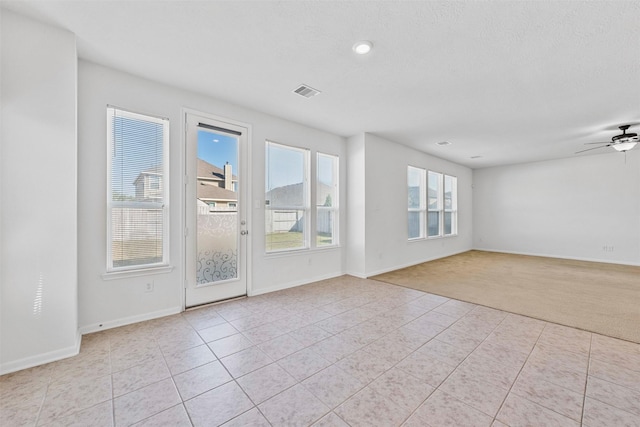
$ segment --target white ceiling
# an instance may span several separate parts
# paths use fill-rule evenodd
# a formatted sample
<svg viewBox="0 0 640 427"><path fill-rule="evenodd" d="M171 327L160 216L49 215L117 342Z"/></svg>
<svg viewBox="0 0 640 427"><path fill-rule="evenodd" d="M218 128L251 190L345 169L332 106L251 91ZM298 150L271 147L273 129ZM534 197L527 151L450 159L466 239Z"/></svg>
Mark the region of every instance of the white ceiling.
<svg viewBox="0 0 640 427"><path fill-rule="evenodd" d="M640 1L304 1L49 1L1 1L6 8L64 28L77 34L79 57L345 136L368 132L473 168L574 156L587 142L610 141L620 124L633 123L632 131L640 133ZM355 56L351 45L362 39L372 41L375 49L367 56ZM291 92L302 82L323 92L308 100ZM582 154L608 153L611 147ZM435 144L446 140L453 144L443 147Z"/></svg>

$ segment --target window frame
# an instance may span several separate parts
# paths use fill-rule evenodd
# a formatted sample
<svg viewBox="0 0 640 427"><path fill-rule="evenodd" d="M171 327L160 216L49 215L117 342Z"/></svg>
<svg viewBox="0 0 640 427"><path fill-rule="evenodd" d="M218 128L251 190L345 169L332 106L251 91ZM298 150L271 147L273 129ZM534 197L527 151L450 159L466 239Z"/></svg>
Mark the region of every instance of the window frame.
<svg viewBox="0 0 640 427"><path fill-rule="evenodd" d="M339 156L318 151L316 154L316 173L315 182L316 192L315 215L315 229L313 233L313 241L316 248L323 249L339 246L339 229L339 199L340 195L339 190ZM320 157L324 157L332 159L332 164L333 170L332 183L334 190L334 196L331 200L331 206L327 207L323 205L318 205L317 198L317 194L320 184L319 174L320 174ZM332 242L329 244L318 245L318 220L320 211L326 211L333 212L332 234L331 236Z"/></svg>
<svg viewBox="0 0 640 427"><path fill-rule="evenodd" d="M443 181L443 219L442 223L443 231L443 237L452 236L458 235L457 234L457 177L450 175L445 174ZM446 202L446 198L447 178L451 179L453 184L451 190L452 194L451 199L451 208L447 210ZM446 216L447 212L451 214L451 233L445 233Z"/></svg>
<svg viewBox="0 0 640 427"><path fill-rule="evenodd" d="M311 149L284 144L267 139L265 142L265 197L267 192L266 187L269 182L269 170L268 159L269 161L268 151L270 146L276 146L285 149L299 152L303 154L303 206L275 206L271 204L271 199L268 204L266 198L264 211L265 219L265 243L264 248L267 255L291 252L297 252L311 249L310 242L311 230L311 174L310 165ZM276 210L290 210L303 212L303 218L307 218L303 221L302 244L300 247L277 249L267 249L267 238L266 221L267 211L274 211ZM274 190L270 188L268 191Z"/></svg>
<svg viewBox="0 0 640 427"><path fill-rule="evenodd" d="M107 156L106 231L106 272L102 278L119 277L126 275L139 275L149 271L154 273L158 272L171 271L170 262L170 200L169 187L170 179L169 170L170 125L169 119L153 115L138 113L110 105L106 107ZM161 202L114 201L112 184L113 174L113 159L112 155L114 148L113 119L116 117L126 117L133 120L140 120L160 124L163 130L162 141L162 173L160 189L163 198ZM153 263L114 267L113 262L113 227L112 212L115 207L134 207L138 209L161 209L162 217L162 261Z"/></svg>
<svg viewBox="0 0 640 427"><path fill-rule="evenodd" d="M457 177L439 172L429 170L427 176L427 199L429 197L429 181L430 175L436 175L438 178L436 209L429 208L429 201L427 200L427 219L426 217L427 238L429 239L456 236L458 235L458 226L457 222L458 218L457 203ZM452 191L452 209L446 209L445 204L445 184L448 178L452 180L453 184ZM429 235L429 213L431 213L436 211L438 219L438 234L434 235ZM451 233L445 234L445 213L452 213L451 218L452 222L451 227Z"/></svg>
<svg viewBox="0 0 640 427"><path fill-rule="evenodd" d="M426 179L427 173L426 169L409 165L407 167L407 232L408 240L412 241L424 239L427 231L426 222L427 205L426 200ZM418 194L420 198L418 208L410 206L409 196L410 186L409 180L411 170L415 170L420 174L419 179L419 187ZM409 214L418 212L419 222L420 220L419 228L420 226L419 235L415 237L411 237L409 234Z"/></svg>

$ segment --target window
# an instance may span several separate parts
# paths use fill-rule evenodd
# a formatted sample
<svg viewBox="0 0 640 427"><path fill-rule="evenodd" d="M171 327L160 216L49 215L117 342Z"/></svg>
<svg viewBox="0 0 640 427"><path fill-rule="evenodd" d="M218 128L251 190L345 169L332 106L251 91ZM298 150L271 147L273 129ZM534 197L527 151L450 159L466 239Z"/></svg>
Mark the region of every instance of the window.
<svg viewBox="0 0 640 427"><path fill-rule="evenodd" d="M107 107L107 125L109 153L108 158L108 187L107 191L108 229L107 271L133 270L168 265L168 201L168 186L162 183L168 181L168 152L169 124L168 120L125 111L111 107Z"/></svg>
<svg viewBox="0 0 640 427"><path fill-rule="evenodd" d="M237 208L237 203L233 202L228 202L227 205L230 208Z"/></svg>
<svg viewBox="0 0 640 427"><path fill-rule="evenodd" d="M317 158L316 202L316 243L317 247L336 245L338 244L338 219L339 215L338 208L338 157L333 155L318 153Z"/></svg>
<svg viewBox="0 0 640 427"><path fill-rule="evenodd" d="M428 237L445 236L457 234L457 178L452 176L446 175L440 173L428 171L428 204L427 221Z"/></svg>
<svg viewBox="0 0 640 427"><path fill-rule="evenodd" d="M310 206L309 183L309 150L291 147L267 141L265 157L266 161L265 216L265 232L266 252L272 252L309 248L309 220Z"/></svg>
<svg viewBox="0 0 640 427"><path fill-rule="evenodd" d="M216 206L216 202L209 202L207 203L209 207L209 211L215 211Z"/></svg>
<svg viewBox="0 0 640 427"><path fill-rule="evenodd" d="M440 234L440 215L442 203L441 186L442 188L442 174L430 171L428 173L428 191L427 195L428 201L428 212L427 216L428 232L428 237L439 236Z"/></svg>
<svg viewBox="0 0 640 427"><path fill-rule="evenodd" d="M444 219L443 226L444 228L443 235L457 235L457 178L452 176L444 175Z"/></svg>
<svg viewBox="0 0 640 427"><path fill-rule="evenodd" d="M156 175L151 175L148 177L149 181L149 188L152 190L159 190L161 189L160 185L161 181L160 176Z"/></svg>
<svg viewBox="0 0 640 427"><path fill-rule="evenodd" d="M426 211L425 194L425 188L426 172L424 169L408 166L407 180L408 186L408 239L414 239L423 238L425 235L425 215Z"/></svg>

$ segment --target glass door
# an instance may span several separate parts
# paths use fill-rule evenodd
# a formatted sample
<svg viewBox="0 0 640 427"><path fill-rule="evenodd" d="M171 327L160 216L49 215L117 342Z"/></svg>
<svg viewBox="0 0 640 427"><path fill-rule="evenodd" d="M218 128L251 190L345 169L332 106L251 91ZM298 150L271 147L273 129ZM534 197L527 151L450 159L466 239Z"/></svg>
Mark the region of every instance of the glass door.
<svg viewBox="0 0 640 427"><path fill-rule="evenodd" d="M244 163L243 156L246 150L247 130L239 126L195 115L187 114L187 163L187 181L186 185L187 205L185 210L187 215L186 246L187 250L186 307L193 306L245 295L247 290L246 273L246 238L247 232L242 168Z"/></svg>

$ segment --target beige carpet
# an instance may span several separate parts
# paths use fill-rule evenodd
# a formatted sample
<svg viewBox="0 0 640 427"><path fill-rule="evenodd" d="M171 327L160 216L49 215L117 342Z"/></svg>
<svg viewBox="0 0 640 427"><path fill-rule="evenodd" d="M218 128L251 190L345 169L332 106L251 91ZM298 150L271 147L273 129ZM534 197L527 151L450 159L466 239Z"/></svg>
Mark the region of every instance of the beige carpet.
<svg viewBox="0 0 640 427"><path fill-rule="evenodd" d="M373 279L416 289L439 295L503 310L634 342L640 343L640 267L531 256L515 255L475 250L372 277Z"/></svg>

